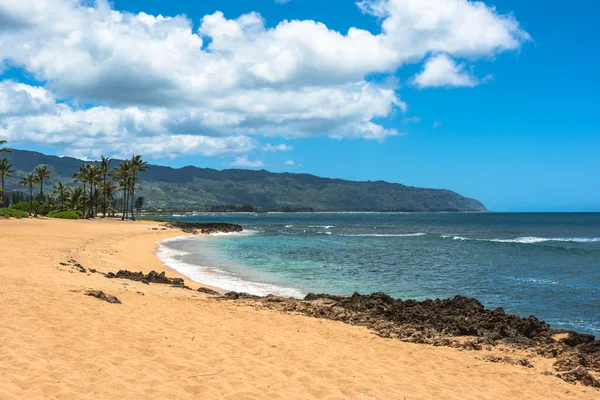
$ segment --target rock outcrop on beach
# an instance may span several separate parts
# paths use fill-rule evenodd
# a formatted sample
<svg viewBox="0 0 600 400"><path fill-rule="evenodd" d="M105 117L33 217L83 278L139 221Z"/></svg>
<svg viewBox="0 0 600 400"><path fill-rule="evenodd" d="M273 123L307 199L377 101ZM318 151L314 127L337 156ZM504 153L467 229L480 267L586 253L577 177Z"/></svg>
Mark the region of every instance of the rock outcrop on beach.
<svg viewBox="0 0 600 400"><path fill-rule="evenodd" d="M227 233L238 233L243 231L243 227L241 225L229 223L200 223L192 222L175 221L167 223L167 226L173 228L180 229L186 233L197 234L201 233L204 234Z"/></svg>
<svg viewBox="0 0 600 400"><path fill-rule="evenodd" d="M105 274L106 278L113 279L124 279L141 282L145 284L153 283L162 284L167 284L176 287L185 288L189 289L182 278L171 278L167 277L164 271L160 273L153 271L145 275L143 272L133 272L126 270L119 270L116 274L111 272Z"/></svg>
<svg viewBox="0 0 600 400"><path fill-rule="evenodd" d="M86 291L85 295L98 298L99 299L103 301L105 301L112 304L122 304L120 300L116 297L112 295L102 292L104 291L98 290L89 290L87 291Z"/></svg>
<svg viewBox="0 0 600 400"><path fill-rule="evenodd" d="M470 350L482 350L490 346L501 345L515 348L532 350L535 354L557 360L554 364L556 376L568 382L579 382L585 385L600 388L600 381L589 372L600 373L600 343L594 336L568 331L557 331L534 316L523 318L517 315L508 314L501 308L489 311L478 300L461 296L457 296L451 299L422 301L395 299L383 293L364 295L356 293L349 297L309 293L303 300L273 296L260 297L243 293L229 292L221 297L228 300L250 301L278 311L301 313L312 317L328 319L368 327L381 337L398 339L410 342L455 347ZM488 361L511 363L517 365L530 366L529 360L507 357L494 357Z"/></svg>

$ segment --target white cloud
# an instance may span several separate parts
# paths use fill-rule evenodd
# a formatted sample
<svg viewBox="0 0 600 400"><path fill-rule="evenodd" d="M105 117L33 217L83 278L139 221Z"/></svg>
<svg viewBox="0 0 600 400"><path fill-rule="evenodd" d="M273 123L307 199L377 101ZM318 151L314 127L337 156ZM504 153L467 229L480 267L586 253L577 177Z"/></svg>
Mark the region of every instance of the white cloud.
<svg viewBox="0 0 600 400"><path fill-rule="evenodd" d="M419 123L421 120L421 118L417 116L412 116L414 117L408 117L403 119L402 121L404 124Z"/></svg>
<svg viewBox="0 0 600 400"><path fill-rule="evenodd" d="M114 11L107 1L67 0L3 0L0 4L0 72L3 65L21 68L43 84L42 88L4 81L0 87L0 130L16 142L53 144L68 147L70 152L107 152L115 143L143 145L156 157L190 153L207 154L243 153L256 146L256 136L288 138L318 136L382 140L400 133L378 122L408 109L393 87L366 81L374 73L393 75L403 64L418 62L431 55L441 53L473 59L519 48L529 38L512 15L503 15L482 3L463 0L365 0L358 3L362 10L381 19L381 33L377 34L350 26L346 32L338 32L317 21L302 20L283 21L270 28L258 13L249 13L229 20L220 12L204 16L198 31L193 31L192 24L185 16L168 17ZM468 75L454 64L459 83L464 83ZM86 145L80 146L66 139L81 136ZM76 104L96 104L92 109L79 108ZM33 131L25 134L19 126L29 126ZM184 138L189 145L180 147L169 143L182 144Z"/></svg>
<svg viewBox="0 0 600 400"><path fill-rule="evenodd" d="M502 51L518 49L523 42L530 40L529 34L521 29L516 19L511 15L500 15L495 8L491 7L480 1L460 0L362 0L358 4L364 12L382 19L382 30L389 46L400 50L403 58L421 59L430 53L446 53L458 56L473 56L491 55Z"/></svg>
<svg viewBox="0 0 600 400"><path fill-rule="evenodd" d="M285 4L290 2L292 0L275 0L275 3L280 4Z"/></svg>
<svg viewBox="0 0 600 400"><path fill-rule="evenodd" d="M292 160L288 160L286 161L285 161L284 165L287 166L294 166L297 164Z"/></svg>
<svg viewBox="0 0 600 400"><path fill-rule="evenodd" d="M262 150L266 152L275 152L286 151L290 151L294 148L292 146L284 144L274 145L267 143L266 145L262 147Z"/></svg>
<svg viewBox="0 0 600 400"><path fill-rule="evenodd" d="M413 84L420 88L433 87L474 87L480 83L479 79L475 77L464 69L465 65L458 65L446 55L440 54L428 60L425 65L423 71L416 75L413 80Z"/></svg>
<svg viewBox="0 0 600 400"><path fill-rule="evenodd" d="M228 165L233 166L240 167L255 168L259 168L264 166L264 164L262 161L258 160L253 161L249 160L246 156L242 156L235 159L236 160Z"/></svg>
<svg viewBox="0 0 600 400"><path fill-rule="evenodd" d="M88 109L76 109L66 104L56 103L52 96L46 89L9 81L0 81L0 132L0 136L8 139L12 143L35 143L59 147L64 155L93 158L111 152L115 155L128 156L133 153L142 153L150 157L171 157L188 154L201 154L209 156L242 153L250 151L256 147L255 140L245 135L223 136L214 136L198 134L192 135L168 129L173 119L179 118L176 113L159 108L146 108L130 107L119 109L102 106L93 107Z"/></svg>
<svg viewBox="0 0 600 400"><path fill-rule="evenodd" d="M436 128L442 125L444 123L441 121L434 121L432 126L434 127L432 128Z"/></svg>

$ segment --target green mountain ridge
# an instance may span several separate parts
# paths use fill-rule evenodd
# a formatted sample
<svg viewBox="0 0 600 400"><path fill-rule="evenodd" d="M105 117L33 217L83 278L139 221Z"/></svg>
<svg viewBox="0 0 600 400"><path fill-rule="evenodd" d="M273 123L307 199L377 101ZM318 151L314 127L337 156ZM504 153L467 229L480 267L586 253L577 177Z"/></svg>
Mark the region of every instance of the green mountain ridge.
<svg viewBox="0 0 600 400"><path fill-rule="evenodd" d="M309 209L319 211L487 211L482 203L474 199L467 198L449 190L419 188L381 181L361 182L319 177L307 174L287 173L272 173L265 170L251 170L235 169L219 170L189 166L178 169L150 164L150 170L142 174L140 185L144 190L138 193L145 198L145 209L167 209L183 211L196 211L222 205L249 205L267 210L296 209ZM17 172L16 177L7 180L7 190L23 190L17 183L19 179L40 164L47 164L55 177L49 184L59 181L72 186L72 176L84 161L75 158L51 156L32 151L14 150L12 154L2 155L10 159ZM113 160L113 166L117 166L121 160Z"/></svg>

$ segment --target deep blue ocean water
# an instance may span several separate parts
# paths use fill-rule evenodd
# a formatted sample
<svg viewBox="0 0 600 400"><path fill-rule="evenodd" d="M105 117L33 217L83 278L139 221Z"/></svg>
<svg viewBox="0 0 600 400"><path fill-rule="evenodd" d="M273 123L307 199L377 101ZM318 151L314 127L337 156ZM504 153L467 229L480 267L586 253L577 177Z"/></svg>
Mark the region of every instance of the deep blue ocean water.
<svg viewBox="0 0 600 400"><path fill-rule="evenodd" d="M195 280L226 289L265 295L269 293L298 296L311 292L323 292L335 294L368 293L380 291L406 299L444 298L462 295L477 298L490 308L503 307L506 311L524 316L535 315L556 327L600 335L600 214L497 213L311 213L271 214L219 214L173 217L185 221L214 221L239 223L246 229L245 234L201 237L165 241L158 254L168 265Z"/></svg>

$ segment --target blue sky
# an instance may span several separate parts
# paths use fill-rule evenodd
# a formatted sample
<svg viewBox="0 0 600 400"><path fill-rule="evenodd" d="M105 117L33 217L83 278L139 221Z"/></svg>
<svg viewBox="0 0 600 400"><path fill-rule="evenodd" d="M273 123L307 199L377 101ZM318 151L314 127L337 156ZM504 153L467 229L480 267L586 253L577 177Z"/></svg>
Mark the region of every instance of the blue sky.
<svg viewBox="0 0 600 400"><path fill-rule="evenodd" d="M488 1L485 11L464 0L427 0L434 5L459 3L468 8L455 15L433 14L436 18L463 28L467 24L491 40L465 37L461 31L435 26L430 35L443 45L402 41L413 32L394 33L394 17L403 18L415 9L411 0L368 0L372 11L361 10L354 1L293 0L281 5L272 0L248 1L222 0L218 2L115 0L111 6L98 4L98 21L105 21L109 11L113 15L186 16L190 32L171 43L179 48L199 44L191 34L202 26L202 19L220 11L224 16L204 25L201 45L204 52L220 55L221 75L211 70L210 83L217 86L239 73L264 62L266 48L292 49L293 68L280 70L288 58L257 72L257 81L241 79L228 92L210 93L211 101L196 108L206 95L174 88L167 80L180 73L185 77L199 67L195 54L163 53L159 45L150 56L137 50L123 56L118 48L100 47L97 42L116 33L83 29L75 40L68 24L65 32L57 29L48 34L41 28L21 28L26 20L56 21L62 11L78 32L80 13L59 3L51 9L18 15L15 1L11 0L0 8L15 23L5 50L0 47L0 60L4 60L3 82L11 81L0 88L0 116L3 109L2 88L9 122L0 123L0 137L6 137L18 148L39 150L54 154L96 158L98 153L117 155L142 148L155 163L177 167L192 165L222 169L233 166L261 168L359 180L383 180L421 187L447 188L480 200L493 211L600 211L600 100L600 56L593 49L598 37L594 19L600 5L588 0L569 6L557 1ZM347 53L314 66L314 51L335 53L342 42L333 42L332 48L320 48L336 30L347 40L350 27L370 32L369 42L351 41ZM251 19L243 40L219 42L218 35L229 30L238 17L259 12L263 22ZM316 21L323 24L325 32L316 25L290 26L291 39L266 37L284 20ZM57 47L47 58L9 47L13 43L32 43L45 50ZM420 17L433 15L417 9L411 22L418 34ZM60 48L67 39L79 41L76 50ZM92 133L81 138L82 145L71 145L88 125ZM174 32L186 24L178 22L158 32ZM93 62L94 57L113 58L109 66ZM38 37L54 35L61 40L36 43ZM295 37L310 37L314 33L315 41L304 41L296 48ZM425 74L431 60L438 60L440 68ZM245 95L249 100L242 112L235 108ZM289 90L290 98L280 99L271 94ZM468 22L459 19L465 12L475 12ZM93 35L94 44L84 49L87 35ZM151 49L155 42L145 41L138 47ZM135 24L119 20L119 29ZM379 6L387 7L381 16L374 10ZM190 79L184 86L193 86L200 81ZM368 54L382 39L382 48ZM172 69L189 61L183 71ZM361 82L371 86L355 89ZM148 63L161 66L148 70ZM360 106L349 104L359 98ZM25 119L24 114L40 115Z"/></svg>

